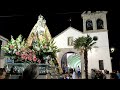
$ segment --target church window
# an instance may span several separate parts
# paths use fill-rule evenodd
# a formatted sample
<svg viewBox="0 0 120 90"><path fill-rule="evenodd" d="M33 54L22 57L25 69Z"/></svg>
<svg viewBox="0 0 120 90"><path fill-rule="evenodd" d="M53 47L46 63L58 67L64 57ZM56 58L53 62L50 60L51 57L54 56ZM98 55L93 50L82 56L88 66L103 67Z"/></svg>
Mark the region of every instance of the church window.
<svg viewBox="0 0 120 90"><path fill-rule="evenodd" d="M104 70L104 65L103 60L99 60L99 68L100 70Z"/></svg>
<svg viewBox="0 0 120 90"><path fill-rule="evenodd" d="M103 20L99 19L97 19L97 29L103 29L104 28L103 24Z"/></svg>
<svg viewBox="0 0 120 90"><path fill-rule="evenodd" d="M93 30L93 25L92 20L87 20L86 23L86 29L89 30Z"/></svg>
<svg viewBox="0 0 120 90"><path fill-rule="evenodd" d="M73 46L73 37L68 37L68 46Z"/></svg>

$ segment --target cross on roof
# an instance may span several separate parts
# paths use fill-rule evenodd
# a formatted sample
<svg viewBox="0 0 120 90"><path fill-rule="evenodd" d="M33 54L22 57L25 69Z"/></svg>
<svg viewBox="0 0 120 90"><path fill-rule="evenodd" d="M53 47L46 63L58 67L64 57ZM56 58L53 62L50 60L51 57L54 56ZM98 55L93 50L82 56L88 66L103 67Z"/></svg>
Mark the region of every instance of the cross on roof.
<svg viewBox="0 0 120 90"><path fill-rule="evenodd" d="M70 16L69 23L70 21L70 25L71 27L71 22L72 20Z"/></svg>

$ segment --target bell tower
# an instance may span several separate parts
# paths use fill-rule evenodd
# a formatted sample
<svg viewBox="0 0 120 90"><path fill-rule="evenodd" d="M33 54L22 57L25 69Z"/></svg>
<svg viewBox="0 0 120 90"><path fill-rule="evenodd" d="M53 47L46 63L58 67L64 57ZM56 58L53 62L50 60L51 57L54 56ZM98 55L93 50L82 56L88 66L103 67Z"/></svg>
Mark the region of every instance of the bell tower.
<svg viewBox="0 0 120 90"><path fill-rule="evenodd" d="M102 31L106 31L107 29L107 21L106 17L107 11L100 11L92 12L90 11L86 11L82 13L81 16L83 20L83 32L91 32Z"/></svg>

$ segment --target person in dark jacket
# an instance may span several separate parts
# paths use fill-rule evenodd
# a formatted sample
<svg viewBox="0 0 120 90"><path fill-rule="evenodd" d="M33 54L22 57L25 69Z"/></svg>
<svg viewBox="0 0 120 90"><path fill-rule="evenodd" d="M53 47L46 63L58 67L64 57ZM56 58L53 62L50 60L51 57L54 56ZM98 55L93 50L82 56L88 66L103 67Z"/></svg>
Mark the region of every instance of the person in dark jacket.
<svg viewBox="0 0 120 90"><path fill-rule="evenodd" d="M28 66L27 67L23 72L23 76L22 79L38 79L39 73L39 68L36 64L32 64Z"/></svg>

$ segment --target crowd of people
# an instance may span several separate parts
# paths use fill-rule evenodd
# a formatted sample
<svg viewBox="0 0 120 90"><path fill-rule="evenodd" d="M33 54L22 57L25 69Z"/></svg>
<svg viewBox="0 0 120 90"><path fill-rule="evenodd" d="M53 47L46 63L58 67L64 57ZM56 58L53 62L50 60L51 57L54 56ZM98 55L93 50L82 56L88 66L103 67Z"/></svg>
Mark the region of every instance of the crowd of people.
<svg viewBox="0 0 120 90"><path fill-rule="evenodd" d="M64 68L63 69L64 80L65 79L68 79L69 76L69 79L80 79L81 77L81 71L79 65L76 69L74 68L68 68L66 64ZM66 78L66 77L67 77L68 78Z"/></svg>
<svg viewBox="0 0 120 90"><path fill-rule="evenodd" d="M39 75L40 77L39 73L39 69L38 65L34 64L31 64L30 66L29 64L23 72L22 75L20 75L18 79L39 79ZM65 71L62 75L62 77L56 77L56 79L76 79L81 77L81 74L79 66L78 65L77 73L75 69L69 69L66 67ZM10 75L15 75L15 71L13 67L12 66L10 73L7 73L6 69L4 68L0 68L0 79L12 79L10 77L12 76ZM50 75L46 75L46 79L50 79Z"/></svg>
<svg viewBox="0 0 120 90"><path fill-rule="evenodd" d="M30 66L29 64L23 72L21 77L20 75L18 79L40 79L38 78L39 74L39 69L38 65L34 64L31 64ZM8 74L5 69L6 68L0 68L0 79L10 79L11 74L13 74L13 71L12 73L13 69L12 70L9 74Z"/></svg>
<svg viewBox="0 0 120 90"><path fill-rule="evenodd" d="M104 72L100 71L102 70L91 69L91 76L90 74L92 80L93 79L120 79L120 72L118 71L114 71L111 73L110 74L108 70L104 70ZM39 79L39 69L38 65L34 64L30 64L32 65L28 65L25 70L24 70L22 74L19 78L20 79ZM67 66L64 72L63 71L62 77L58 78L58 77L55 79L80 79L81 78L81 74L79 66L78 65L77 69L73 68L75 69L70 68L72 69L68 69ZM0 79L10 79L10 75L12 75L7 73L5 68L0 68ZM47 77L46 77L46 79L51 79Z"/></svg>
<svg viewBox="0 0 120 90"><path fill-rule="evenodd" d="M102 70L91 69L91 79L120 79L120 73L117 69L117 71L113 70L114 71L110 73L108 70L104 70L104 72L100 71Z"/></svg>

